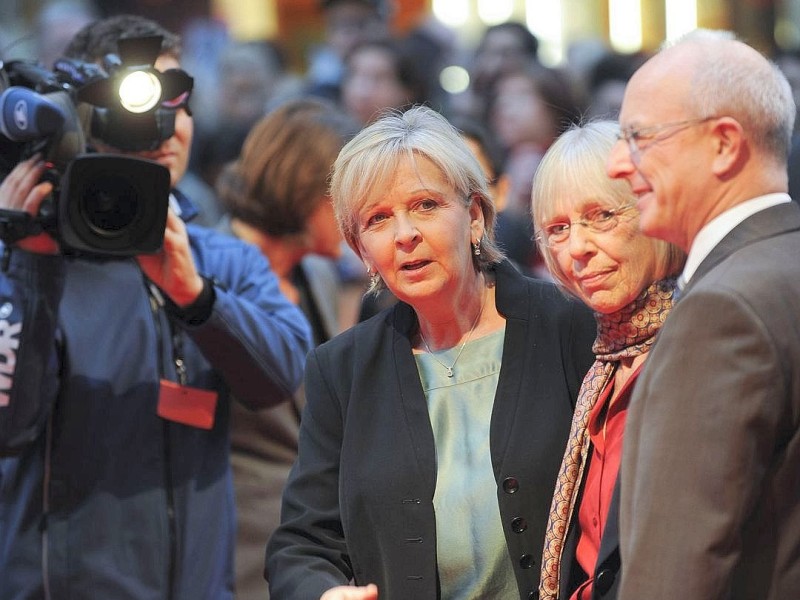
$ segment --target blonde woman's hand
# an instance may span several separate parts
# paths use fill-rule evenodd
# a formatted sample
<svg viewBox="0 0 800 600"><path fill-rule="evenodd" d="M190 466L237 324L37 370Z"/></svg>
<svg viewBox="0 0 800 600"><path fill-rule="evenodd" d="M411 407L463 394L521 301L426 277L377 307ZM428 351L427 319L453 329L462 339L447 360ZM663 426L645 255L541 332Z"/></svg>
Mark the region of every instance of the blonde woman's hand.
<svg viewBox="0 0 800 600"><path fill-rule="evenodd" d="M320 600L378 600L378 587L372 583L365 586L339 586L326 591L320 598Z"/></svg>

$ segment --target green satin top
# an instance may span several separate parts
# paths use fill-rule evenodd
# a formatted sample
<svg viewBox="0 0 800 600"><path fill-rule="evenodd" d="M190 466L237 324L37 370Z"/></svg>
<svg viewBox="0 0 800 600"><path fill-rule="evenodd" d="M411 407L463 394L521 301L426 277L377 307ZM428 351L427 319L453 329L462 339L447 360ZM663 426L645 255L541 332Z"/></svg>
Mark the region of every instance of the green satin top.
<svg viewBox="0 0 800 600"><path fill-rule="evenodd" d="M437 482L434 500L436 522L438 567L443 600L483 598L503 599L520 597L504 536L497 498L497 485L492 468L489 438L492 409L500 371L504 333L504 329L468 343L453 367L453 376L448 378L445 365L451 366L461 348L414 355L426 397L435 440L437 463Z"/></svg>

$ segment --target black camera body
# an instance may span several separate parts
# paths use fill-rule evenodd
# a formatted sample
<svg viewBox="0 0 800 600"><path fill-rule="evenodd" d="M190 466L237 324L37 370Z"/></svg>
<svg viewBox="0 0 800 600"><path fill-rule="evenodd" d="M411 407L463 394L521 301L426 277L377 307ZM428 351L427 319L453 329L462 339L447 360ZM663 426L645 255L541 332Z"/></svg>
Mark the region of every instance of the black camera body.
<svg viewBox="0 0 800 600"><path fill-rule="evenodd" d="M0 65L0 178L4 178L19 162L39 152L48 165L47 180L53 183L54 190L35 217L20 211L0 210L0 238L7 244L44 230L58 240L63 252L115 257L157 252L161 248L165 230L171 185L169 170L156 162L127 155L94 152L86 141L89 136L117 149L128 151L154 149L174 134L175 107L164 108L160 100L163 94L178 94L168 86L153 106L144 111L129 114L116 97L120 72L141 70L147 73L157 73L152 67L160 47L160 38L140 38L120 41L122 60L114 55L107 57L104 69L94 64L68 59L58 60L52 72L32 62L13 61ZM192 79L181 70L178 82L175 77L165 78L187 98L191 90ZM148 64L125 66L124 53L132 48L140 58L144 46Z"/></svg>
<svg viewBox="0 0 800 600"><path fill-rule="evenodd" d="M162 246L166 223L170 189L170 174L167 168L149 160L106 154L86 154L71 160L62 176L55 217L57 237L63 246L74 251L115 256L126 256L157 252Z"/></svg>

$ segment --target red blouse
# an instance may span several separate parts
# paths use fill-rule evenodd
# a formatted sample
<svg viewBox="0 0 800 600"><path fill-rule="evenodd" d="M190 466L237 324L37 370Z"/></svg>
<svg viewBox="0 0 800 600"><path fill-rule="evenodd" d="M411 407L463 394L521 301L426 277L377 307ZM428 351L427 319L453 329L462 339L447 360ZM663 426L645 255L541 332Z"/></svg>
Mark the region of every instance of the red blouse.
<svg viewBox="0 0 800 600"><path fill-rule="evenodd" d="M609 409L608 403L612 395L613 385L607 385L600 395L589 417L588 430L592 446L588 470L584 475L583 495L578 510L578 523L580 527L580 534L576 550L576 558L581 568L591 577L572 594L571 600L591 600L593 577L598 557L600 545L621 461L624 429L627 411L635 380L638 378L643 363L641 363L625 383L618 398Z"/></svg>

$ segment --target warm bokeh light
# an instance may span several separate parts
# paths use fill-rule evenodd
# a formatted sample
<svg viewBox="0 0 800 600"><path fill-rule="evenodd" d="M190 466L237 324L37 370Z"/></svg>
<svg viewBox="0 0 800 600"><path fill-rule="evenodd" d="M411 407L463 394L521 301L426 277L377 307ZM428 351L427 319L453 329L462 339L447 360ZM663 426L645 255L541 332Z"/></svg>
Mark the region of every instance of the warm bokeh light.
<svg viewBox="0 0 800 600"><path fill-rule="evenodd" d="M233 38L240 40L254 40L274 37L278 32L277 0L211 0L214 12L220 18L229 25Z"/></svg>
<svg viewBox="0 0 800 600"><path fill-rule="evenodd" d="M485 25L494 25L507 21L512 17L513 11L513 0L478 0L477 7L478 16Z"/></svg>
<svg viewBox="0 0 800 600"><path fill-rule="evenodd" d="M688 32L697 28L697 4L696 0L666 0L665 5L665 18L666 40L673 40Z"/></svg>
<svg viewBox="0 0 800 600"><path fill-rule="evenodd" d="M562 0L526 0L526 23L528 27L539 39L539 57L544 64L551 65L556 65L562 61L564 56L562 14Z"/></svg>
<svg viewBox="0 0 800 600"><path fill-rule="evenodd" d="M642 17L640 0L609 0L609 36L612 47L619 52L638 52L642 46Z"/></svg>
<svg viewBox="0 0 800 600"><path fill-rule="evenodd" d="M443 24L453 27L459 27L467 23L469 16L469 0L433 0L432 5L432 10L436 18L440 20Z"/></svg>
<svg viewBox="0 0 800 600"><path fill-rule="evenodd" d="M440 84L445 91L451 94L458 94L467 90L470 80L469 75L466 69L460 66L454 65L443 68L439 78Z"/></svg>

